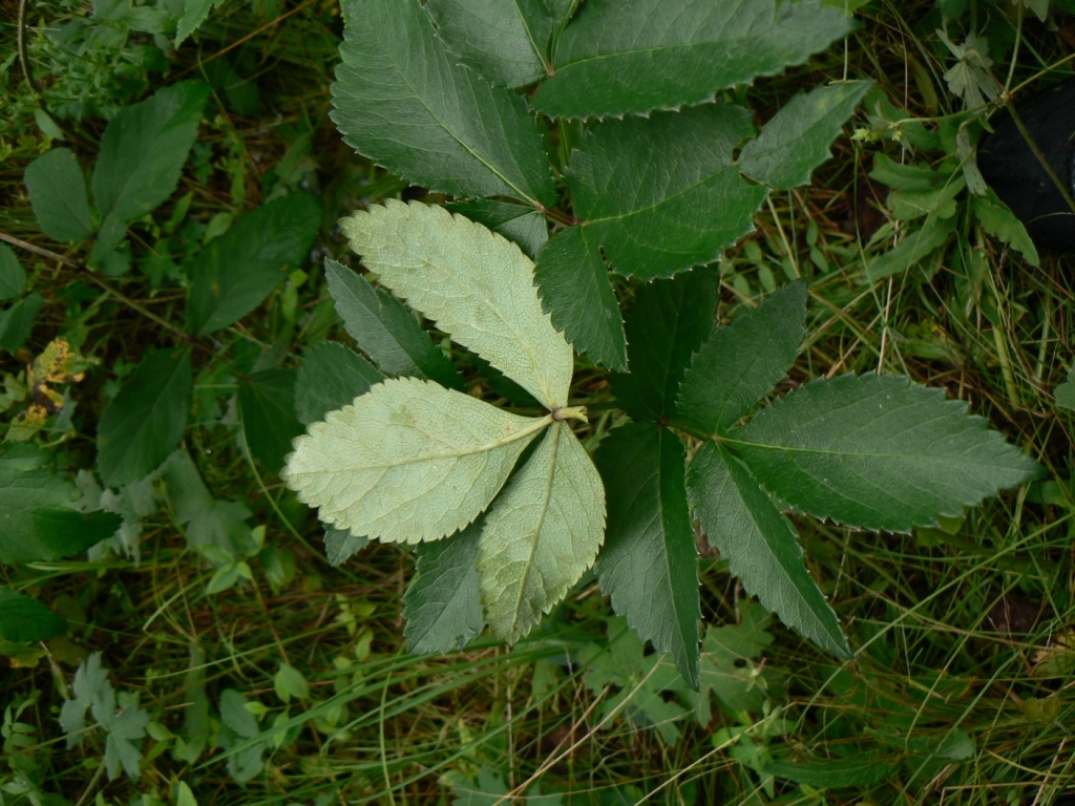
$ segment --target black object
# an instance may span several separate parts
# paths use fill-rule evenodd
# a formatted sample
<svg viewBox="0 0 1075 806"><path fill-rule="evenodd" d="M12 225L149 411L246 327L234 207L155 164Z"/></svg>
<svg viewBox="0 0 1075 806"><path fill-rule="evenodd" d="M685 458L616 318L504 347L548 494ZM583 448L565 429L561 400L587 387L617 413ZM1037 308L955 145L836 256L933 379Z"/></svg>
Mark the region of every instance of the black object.
<svg viewBox="0 0 1075 806"><path fill-rule="evenodd" d="M994 123L994 133L984 139L979 149L978 165L987 182L1025 225L1032 239L1039 248L1061 251L1075 250L1075 213L1043 167L1011 117L1006 115ZM1075 197L1075 78L1069 80L1015 107L1028 133L1067 191Z"/></svg>

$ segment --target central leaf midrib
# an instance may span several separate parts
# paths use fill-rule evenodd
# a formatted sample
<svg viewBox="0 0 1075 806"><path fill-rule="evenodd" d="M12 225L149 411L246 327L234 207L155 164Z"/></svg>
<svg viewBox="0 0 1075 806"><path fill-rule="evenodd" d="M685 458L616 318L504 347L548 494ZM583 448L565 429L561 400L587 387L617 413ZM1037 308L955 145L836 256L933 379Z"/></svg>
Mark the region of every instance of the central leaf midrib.
<svg viewBox="0 0 1075 806"><path fill-rule="evenodd" d="M552 441L550 447L551 455L540 512L540 516L531 533L532 537L529 554L518 587L516 601L513 607L512 630L513 634L517 632L523 602L526 598L527 584L534 568L534 558L540 538L543 525L548 509L552 491L552 487L555 474L561 427L555 427L548 438Z"/></svg>
<svg viewBox="0 0 1075 806"><path fill-rule="evenodd" d="M732 168L737 168L735 163L729 162L718 166L701 179L674 193L663 197L659 200L649 205L618 214L605 216L600 218L585 218L585 213L580 212L584 217L584 225L590 225L611 222L622 222L634 216L650 212L700 187L713 180L723 169Z"/></svg>
<svg viewBox="0 0 1075 806"><path fill-rule="evenodd" d="M827 456L865 458L882 460L905 459L940 461L949 464L968 464L965 460L961 460L959 456L941 453L937 454L929 453L875 453L853 450L840 450L782 445L749 441L732 437L722 437L720 441L726 444L792 453L813 454ZM968 463L980 466L981 461L977 459Z"/></svg>
<svg viewBox="0 0 1075 806"><path fill-rule="evenodd" d="M420 456L394 460L385 463L356 466L336 465L332 468L333 472L344 471L362 471L385 470L401 466L435 461L443 459L456 459L492 451L528 437L540 431L554 421L551 414L536 420L520 431L507 437L467 449L454 450L450 452L434 454L424 454ZM291 471L291 475L321 474L325 472L324 468L309 470Z"/></svg>
<svg viewBox="0 0 1075 806"><path fill-rule="evenodd" d="M531 197L498 169L472 148L437 114L413 85L401 67L393 59L392 64L403 83L421 105L441 127L447 133L466 151L508 186L520 194L521 198L525 199L537 208L542 206L540 201ZM438 70L439 83L442 88L448 83L444 79L444 73ZM443 64L444 54L438 50L438 56L442 57L437 67Z"/></svg>

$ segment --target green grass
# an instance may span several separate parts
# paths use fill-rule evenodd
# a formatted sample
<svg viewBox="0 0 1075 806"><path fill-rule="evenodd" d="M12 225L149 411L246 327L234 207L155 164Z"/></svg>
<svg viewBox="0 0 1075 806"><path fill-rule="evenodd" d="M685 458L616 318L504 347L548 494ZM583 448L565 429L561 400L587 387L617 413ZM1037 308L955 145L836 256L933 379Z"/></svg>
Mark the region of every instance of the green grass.
<svg viewBox="0 0 1075 806"><path fill-rule="evenodd" d="M1047 477L938 528L907 535L858 533L807 519L796 520L811 564L859 654L844 666L780 626L755 671L769 693L764 713L714 713L708 725L683 720L678 744L601 706L619 691L589 689L577 653L604 642L609 606L590 579L530 639L510 651L487 639L455 657L421 659L402 654L401 598L413 569L408 555L391 546L372 546L338 569L326 564L317 521L237 444L228 409L236 378L270 354L293 367L306 346L327 332L340 339L318 268L295 290L298 314L289 318L286 290L227 333L228 365L197 355L196 415L184 441L214 497L247 506L268 547L252 561L253 581L216 595L204 594L213 572L167 507L143 518L139 560L116 553L2 571L0 581L25 587L71 621L70 633L0 668L5 745L0 784L4 803L174 803L182 781L202 804L451 803L485 769L517 797L559 791L565 803L1046 804L1075 789L1074 697L1072 413L1057 407L1051 391L1064 380L1075 350L1075 279L1065 258L1045 257L1037 269L963 224L950 257L927 278L919 268L870 286L862 274L866 242L852 234L856 199L875 152L910 158L897 141L863 142L843 137L809 189L776 195L758 218L758 233L730 254L724 279L727 316L800 273L812 276L808 338L792 380L846 372L900 371L962 399L1046 467ZM89 112L59 120L75 153L91 158L105 122L91 111L115 109L183 76L211 80L216 100L175 198L134 230L136 249L150 250L184 193L192 196L170 242L178 249L203 237L214 217L254 208L276 189L303 186L318 192L332 217L403 191L403 183L358 159L334 132L328 95L341 21L335 2L226 4L158 71L132 73L131 84L87 87L80 82L153 37L129 33L122 44L65 56L42 29L85 14L81 3L29 5L24 30L37 90L29 89L16 62L3 61L0 132L0 232L50 252L63 248L39 232L20 179L27 163L51 145L32 117L39 95L54 112L81 98ZM92 465L94 418L116 387L109 373L138 363L146 345L168 345L173 337L159 320L182 323L182 295L138 272L105 281L81 268L74 248L58 258L21 249L18 255L47 303L25 348L0 358L0 380L14 379L58 336L94 362L81 380L58 384L76 405L69 427L50 419L37 441L58 444L66 468ZM873 78L890 100L928 123L960 111L942 76L949 66L932 2L875 2L861 12L862 27L842 49L745 91L761 113L775 109L803 86L842 76ZM136 692L159 726L144 743L141 778L109 781L103 771L104 733L91 729L81 747L66 749L57 720L79 661L99 650L117 690ZM1042 86L1045 72L1070 73L1071 46L1029 16L1017 24L1011 3L970 3L959 23L1020 44L1014 71L998 60L995 74L1023 97ZM226 767L245 742L217 748L219 696L229 687L265 707L257 742L265 741L266 770L241 787ZM891 759L893 771L879 782L823 791L757 774L769 756L792 760L860 758ZM719 559L703 559L703 616L715 624L734 622L743 593ZM213 704L207 748L191 763L175 752L193 701ZM308 697L284 704L273 687L281 662L300 670L309 683ZM997 628L1006 606L1026 619L1014 635ZM15 51L16 25L0 24L0 54ZM970 280L954 255L977 254L981 276ZM330 226L320 241L324 254L345 254ZM614 424L610 415L596 418L590 446ZM596 371L580 384L600 392L603 376ZM13 424L26 401L9 405L2 415ZM917 153L918 161L941 160L944 153Z"/></svg>

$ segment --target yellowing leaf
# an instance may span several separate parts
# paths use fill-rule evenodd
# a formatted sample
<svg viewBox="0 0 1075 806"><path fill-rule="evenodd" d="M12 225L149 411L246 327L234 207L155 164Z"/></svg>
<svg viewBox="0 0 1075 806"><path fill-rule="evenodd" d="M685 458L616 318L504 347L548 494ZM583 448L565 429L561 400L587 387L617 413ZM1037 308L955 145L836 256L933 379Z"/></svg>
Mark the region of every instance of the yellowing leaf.
<svg viewBox="0 0 1075 806"><path fill-rule="evenodd" d="M386 541L412 543L442 538L468 525L485 509L500 490L523 450L552 420L551 415L538 419L511 414L467 395L440 387L435 383L408 378L384 381L352 404L327 414L325 421L309 425L308 434L297 437L282 477L305 504L320 508L320 518L338 528Z"/></svg>
<svg viewBox="0 0 1075 806"><path fill-rule="evenodd" d="M484 227L438 207L391 200L339 222L355 252L363 256L364 265L378 274L380 283L408 301L411 306L436 322L437 326L526 389L551 410L565 405L573 367L571 347L554 328L548 315L543 312L533 281L533 263L516 245Z"/></svg>
<svg viewBox="0 0 1075 806"><path fill-rule="evenodd" d="M548 613L592 563L603 540L605 521L604 489L596 468L565 422L555 423L539 446L513 479L488 515L479 542L478 568L488 621L497 635L511 643L526 635L540 619L543 612Z"/></svg>

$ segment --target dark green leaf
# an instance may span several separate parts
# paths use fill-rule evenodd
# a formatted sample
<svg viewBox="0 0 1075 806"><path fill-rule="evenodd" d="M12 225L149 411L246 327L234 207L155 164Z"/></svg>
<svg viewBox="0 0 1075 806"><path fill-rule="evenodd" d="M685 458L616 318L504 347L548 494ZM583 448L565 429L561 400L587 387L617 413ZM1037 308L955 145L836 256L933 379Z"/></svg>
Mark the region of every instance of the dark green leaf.
<svg viewBox="0 0 1075 806"><path fill-rule="evenodd" d="M729 563L730 572L739 578L748 592L757 596L764 606L778 615L783 622L817 644L843 657L850 657L851 653L834 612L804 565L803 554L791 525L774 506L747 469L725 449L713 443L708 443L700 449L691 462L687 482L688 495L701 529Z"/></svg>
<svg viewBox="0 0 1075 806"><path fill-rule="evenodd" d="M20 297L27 292L27 284L25 272L12 249L5 244L0 243L0 300L6 300Z"/></svg>
<svg viewBox="0 0 1075 806"><path fill-rule="evenodd" d="M573 154L565 180L572 194L575 215L581 220L594 253L599 245L612 269L621 275L650 280L718 259L722 250L753 229L753 216L768 193L766 188L746 183L732 162L734 148L753 133L749 110L729 105L709 105L642 118L609 121L592 127Z"/></svg>
<svg viewBox="0 0 1075 806"><path fill-rule="evenodd" d="M354 535L346 530L326 528L324 538L326 546L326 555L329 562L332 566L339 566L367 546L370 541L368 537Z"/></svg>
<svg viewBox="0 0 1075 806"><path fill-rule="evenodd" d="M705 433L717 433L725 430L746 414L784 377L795 358L804 337L804 324L806 312L807 286L804 281L797 281L775 293L754 312L738 316L729 327L717 326L695 355L680 387L678 410L681 417Z"/></svg>
<svg viewBox="0 0 1075 806"><path fill-rule="evenodd" d="M120 515L107 511L83 512L68 508L51 507L34 510L31 514L36 539L42 553L41 559L54 560L81 554L101 541L110 537L122 526L123 520Z"/></svg>
<svg viewBox="0 0 1075 806"><path fill-rule="evenodd" d="M443 205L451 212L461 214L491 229L518 244L531 259L535 259L541 251L548 239L548 228L543 214L537 210L519 205L490 199L473 199L460 202L454 202Z"/></svg>
<svg viewBox="0 0 1075 806"><path fill-rule="evenodd" d="M64 148L50 150L33 161L26 169L24 179L39 226L51 238L58 241L80 241L90 238L95 230L87 196L85 179L72 151Z"/></svg>
<svg viewBox="0 0 1075 806"><path fill-rule="evenodd" d="M699 621L701 617L699 600L696 544L685 492L685 452L679 438L667 429L648 424L630 424L613 430L602 443L594 458L607 492L608 516L605 544L594 568L602 591L611 597L612 606L644 640L650 640L659 652L671 652L677 667L692 688L699 688Z"/></svg>
<svg viewBox="0 0 1075 806"><path fill-rule="evenodd" d="M41 294L35 291L24 298L15 302L0 313L0 351L14 352L26 341L32 329L34 319L43 304L44 300Z"/></svg>
<svg viewBox="0 0 1075 806"><path fill-rule="evenodd" d="M745 175L777 189L788 189L807 184L814 169L832 156L829 147L872 84L869 80L818 87L808 93L796 95L764 127L758 137L743 148L738 164Z"/></svg>
<svg viewBox="0 0 1075 806"><path fill-rule="evenodd" d="M481 633L485 625L478 574L476 567L482 520L445 539L417 545L417 573L404 596L403 616L406 622L404 630L407 651L416 654L456 652L460 650Z"/></svg>
<svg viewBox="0 0 1075 806"><path fill-rule="evenodd" d="M374 289L364 277L333 260L325 259L325 269L330 292L347 331L355 340L357 345L385 372L399 376L414 376L434 380L449 388L463 389L465 385L453 365L422 329L412 313L388 292Z"/></svg>
<svg viewBox="0 0 1075 806"><path fill-rule="evenodd" d="M565 334L577 352L586 354L593 360L615 370L627 371L626 339L623 321L615 294L597 243L591 239L588 227L570 227L553 236L539 256L535 269L535 278L538 285L544 310L550 314L554 326Z"/></svg>
<svg viewBox="0 0 1075 806"><path fill-rule="evenodd" d="M527 201L534 205L554 206L558 199L536 125L521 97L504 88L493 87L474 72L450 60L418 0L367 0L352 4L332 94L336 109L333 116L349 146L411 182L457 196L507 196Z"/></svg>
<svg viewBox="0 0 1075 806"><path fill-rule="evenodd" d="M253 373L240 380L238 396L239 408L244 437L253 456L272 472L277 472L283 467L285 456L292 451L291 443L294 438L304 431L295 414L295 386L297 374L294 370L282 369L268 369Z"/></svg>
<svg viewBox="0 0 1075 806"><path fill-rule="evenodd" d="M177 48L198 29L212 8L221 4L224 0L185 0L183 7L183 12L177 24L174 47Z"/></svg>
<svg viewBox="0 0 1075 806"><path fill-rule="evenodd" d="M128 224L153 210L174 192L189 151L195 140L210 87L199 81L185 81L161 89L144 102L121 109L110 121L101 140L100 153L93 173L92 184L95 201L102 217L98 238L105 246L111 246L121 238Z"/></svg>
<svg viewBox="0 0 1075 806"><path fill-rule="evenodd" d="M980 417L968 415L965 401L946 401L944 390L909 384L905 377L847 374L828 381L822 379L808 383L767 407L729 439L767 490L800 510L858 528L907 532L914 526L934 526L941 516L960 516L964 507L977 505L983 498L1031 479L1039 468L1034 461L1009 444Z"/></svg>
<svg viewBox="0 0 1075 806"><path fill-rule="evenodd" d="M97 435L98 465L104 483L110 487L117 487L141 479L159 467L178 445L185 431L193 395L193 381L190 348L157 351L145 358L104 411L99 422Z"/></svg>
<svg viewBox="0 0 1075 806"><path fill-rule="evenodd" d="M866 753L840 759L814 758L808 761L773 761L765 766L761 773L824 790L848 787L870 787L888 781L900 764L900 759L894 756L891 750L880 752Z"/></svg>
<svg viewBox="0 0 1075 806"><path fill-rule="evenodd" d="M323 418L326 412L337 409L352 402L354 398L367 392L372 385L381 381L384 376L360 356L345 346L336 342L321 340L307 350L298 372L295 389L295 410L300 422L306 424Z"/></svg>
<svg viewBox="0 0 1075 806"><path fill-rule="evenodd" d="M588 0L562 35L554 57L555 75L542 84L533 101L535 107L550 116L572 118L614 116L699 104L712 100L719 89L750 82L756 77L780 74L787 66L800 63L851 31L854 24L838 11L823 8L816 2L784 2L778 5L774 0L754 0L748 3L685 0L672 10L664 0Z"/></svg>
<svg viewBox="0 0 1075 806"><path fill-rule="evenodd" d="M718 273L707 269L699 269L670 280L659 280L639 288L626 319L630 374L613 374L610 378L611 387L621 408L634 419L655 421L676 416L676 400L681 380L694 352L711 332L720 298Z"/></svg>
<svg viewBox="0 0 1075 806"><path fill-rule="evenodd" d="M554 23L552 13L544 0L427 0L426 8L439 28L439 36L462 63L474 69L492 83L510 87L517 87L533 83L546 76L548 46Z"/></svg>
<svg viewBox="0 0 1075 806"><path fill-rule="evenodd" d="M0 523L4 524L0 532L0 562L9 565L32 562L45 559L47 555L47 549L39 543L34 526L33 514L37 509L71 507L77 496L77 491L73 483L44 469L28 469L17 462L5 463L0 466ZM12 452L9 448L3 455L7 456Z"/></svg>
<svg viewBox="0 0 1075 806"><path fill-rule="evenodd" d="M13 642L30 642L45 641L62 634L66 631L67 623L65 619L52 611L45 605L29 596L4 587L0 587L0 639Z"/></svg>
<svg viewBox="0 0 1075 806"><path fill-rule="evenodd" d="M197 335L204 336L231 324L257 307L286 276L288 271L295 268L305 260L320 228L323 215L319 199L311 193L299 192L275 200L238 219L227 232L210 242L208 246L193 258L192 282L187 314L189 328Z"/></svg>

